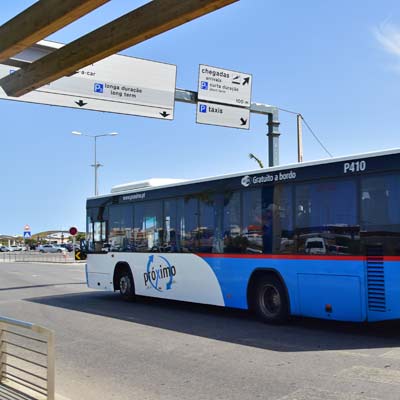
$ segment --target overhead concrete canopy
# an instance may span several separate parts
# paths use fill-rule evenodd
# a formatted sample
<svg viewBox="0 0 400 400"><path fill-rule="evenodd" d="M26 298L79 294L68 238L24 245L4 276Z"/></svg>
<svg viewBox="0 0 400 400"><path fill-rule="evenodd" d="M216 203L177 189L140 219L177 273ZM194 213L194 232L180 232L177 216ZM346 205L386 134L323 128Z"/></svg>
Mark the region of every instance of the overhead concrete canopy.
<svg viewBox="0 0 400 400"><path fill-rule="evenodd" d="M154 0L146 4L57 50L5 77L0 80L0 84L8 96L18 97L62 77L67 76L88 65L96 62L117 52L125 49L227 5L240 0ZM15 30L22 24L32 25L31 19L34 12L28 9L26 13L22 13L20 18L10 21L0 28L0 44L4 42L7 32L11 37L7 39L8 46L3 46L2 52L3 56L14 53L18 42L21 43ZM41 0L37 3L69 3L73 3L73 0ZM101 1L94 1L94 3L101 3ZM71 13L71 19L75 13ZM35 31L33 25L31 31ZM56 24L52 24L54 29ZM4 26L3 33L1 31Z"/></svg>

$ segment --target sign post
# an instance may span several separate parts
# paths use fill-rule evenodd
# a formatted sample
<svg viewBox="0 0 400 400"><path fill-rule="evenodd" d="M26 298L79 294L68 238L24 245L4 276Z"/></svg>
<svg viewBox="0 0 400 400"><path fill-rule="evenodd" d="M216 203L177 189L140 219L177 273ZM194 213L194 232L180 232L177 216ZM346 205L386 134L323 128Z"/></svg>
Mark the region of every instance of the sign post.
<svg viewBox="0 0 400 400"><path fill-rule="evenodd" d="M29 225L27 223L24 227L23 238L26 239L30 239L31 237L31 229Z"/></svg>
<svg viewBox="0 0 400 400"><path fill-rule="evenodd" d="M74 258L73 262L76 263L76 258L75 253L76 255L75 242L76 242L75 238L76 234L77 236L78 230L76 227L72 227L69 229L69 233L73 238L73 250Z"/></svg>

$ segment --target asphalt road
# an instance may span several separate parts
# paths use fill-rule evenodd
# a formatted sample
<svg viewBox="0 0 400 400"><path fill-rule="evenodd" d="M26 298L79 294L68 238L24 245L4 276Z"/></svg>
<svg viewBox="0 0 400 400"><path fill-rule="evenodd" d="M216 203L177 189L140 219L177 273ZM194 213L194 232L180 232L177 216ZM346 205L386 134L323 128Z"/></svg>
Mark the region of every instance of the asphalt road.
<svg viewBox="0 0 400 400"><path fill-rule="evenodd" d="M181 399L185 400L216 399L327 400L400 399L400 321L370 326L301 319L297 319L285 326L268 326L257 321L246 312L199 305L141 298L135 303L125 303L115 294L91 291L85 287L83 265L0 263L0 314L44 325L56 331L56 344L57 392L72 400L104 400L113 399L130 400Z"/></svg>

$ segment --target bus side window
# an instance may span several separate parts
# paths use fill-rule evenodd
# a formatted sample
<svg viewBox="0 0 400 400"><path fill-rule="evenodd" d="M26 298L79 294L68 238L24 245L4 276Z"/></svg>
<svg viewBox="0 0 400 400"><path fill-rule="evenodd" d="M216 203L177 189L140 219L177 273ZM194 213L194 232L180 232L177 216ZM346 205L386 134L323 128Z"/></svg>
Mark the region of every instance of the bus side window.
<svg viewBox="0 0 400 400"><path fill-rule="evenodd" d="M243 253L245 250L247 245L247 241L241 234L242 231L241 226L241 197L240 192L227 192L224 194L223 205L223 243L224 246L223 253Z"/></svg>
<svg viewBox="0 0 400 400"><path fill-rule="evenodd" d="M254 189L250 190L243 191L243 198L242 221L243 221L242 232L243 245L246 253L253 253L257 254L263 252L263 232L262 209L262 200L261 189Z"/></svg>
<svg viewBox="0 0 400 400"><path fill-rule="evenodd" d="M163 241L163 245L162 252L180 252L180 231L178 225L178 219L177 210L178 204L177 199L164 200L164 220Z"/></svg>
<svg viewBox="0 0 400 400"><path fill-rule="evenodd" d="M106 240L106 223L103 219L104 207L97 207L95 208L89 208L87 211L87 225L86 232L87 230L86 239L85 250L89 252L101 252L103 244Z"/></svg>
<svg viewBox="0 0 400 400"><path fill-rule="evenodd" d="M284 253L289 254L295 252L295 249L293 237L294 233L293 224L293 189L292 185L283 184L274 186L274 199L271 207L273 214L273 227L272 250L273 253Z"/></svg>
<svg viewBox="0 0 400 400"><path fill-rule="evenodd" d="M217 217L216 196L211 193L202 193L199 197L199 224L197 232L197 236L198 242L197 247L197 251L205 253L221 252L221 247L218 242L217 238L218 236Z"/></svg>
<svg viewBox="0 0 400 400"><path fill-rule="evenodd" d="M103 247L103 251L106 247L108 251L132 251L133 212L133 206L126 204L128 205L119 205L111 206L109 210L109 234L107 246ZM105 231L105 225L104 227L104 233Z"/></svg>
<svg viewBox="0 0 400 400"><path fill-rule="evenodd" d="M359 235L354 234L359 231L357 213L357 187L355 179L345 178L298 184L295 188L296 232L297 249L298 253L315 254L359 254Z"/></svg>
<svg viewBox="0 0 400 400"><path fill-rule="evenodd" d="M94 225L93 238L94 236L94 251L97 252L101 252L104 240L105 240L105 236L103 233L103 226L106 223L102 222L95 222Z"/></svg>
<svg viewBox="0 0 400 400"><path fill-rule="evenodd" d="M198 199L189 195L188 197L178 199L178 220L180 235L180 248L182 252L190 253L195 251L197 247L198 213L199 215L198 208Z"/></svg>
<svg viewBox="0 0 400 400"><path fill-rule="evenodd" d="M158 252L162 251L163 230L162 209L162 201L146 201L144 202L135 204L134 215L134 226L132 234L133 236L133 251L140 252Z"/></svg>
<svg viewBox="0 0 400 400"><path fill-rule="evenodd" d="M400 174L378 174L361 178L361 232L362 244L364 248L369 245L378 245L383 246L385 254L392 255L400 255L400 209L399 205L400 201Z"/></svg>

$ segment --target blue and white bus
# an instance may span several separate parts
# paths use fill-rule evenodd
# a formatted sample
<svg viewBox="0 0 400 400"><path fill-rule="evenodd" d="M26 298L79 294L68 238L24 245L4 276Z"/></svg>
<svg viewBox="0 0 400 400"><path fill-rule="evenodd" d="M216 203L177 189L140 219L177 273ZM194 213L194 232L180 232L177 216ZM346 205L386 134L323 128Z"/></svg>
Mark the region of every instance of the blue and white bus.
<svg viewBox="0 0 400 400"><path fill-rule="evenodd" d="M126 300L138 295L254 310L265 322L282 322L292 315L349 321L374 321L400 318L400 150L387 151L279 167L190 181L151 180L114 187L110 195L94 197L87 200L87 236L88 240L87 283L90 288L119 291Z"/></svg>

